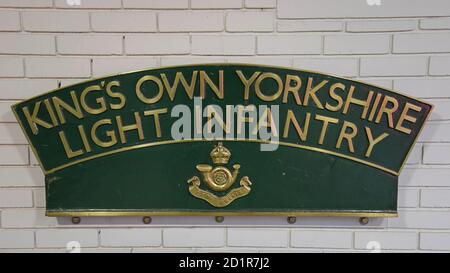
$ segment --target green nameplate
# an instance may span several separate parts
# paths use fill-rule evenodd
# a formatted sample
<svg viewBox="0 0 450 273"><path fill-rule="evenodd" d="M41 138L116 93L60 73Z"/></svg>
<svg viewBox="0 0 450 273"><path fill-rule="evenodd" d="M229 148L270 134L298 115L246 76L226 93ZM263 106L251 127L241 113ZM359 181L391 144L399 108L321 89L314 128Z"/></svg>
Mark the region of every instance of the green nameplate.
<svg viewBox="0 0 450 273"><path fill-rule="evenodd" d="M315 72L276 67L240 64L210 64L160 68L109 76L61 88L14 105L13 110L45 174L47 216L198 215L254 215L397 216L398 176L432 108L430 104L377 86Z"/></svg>

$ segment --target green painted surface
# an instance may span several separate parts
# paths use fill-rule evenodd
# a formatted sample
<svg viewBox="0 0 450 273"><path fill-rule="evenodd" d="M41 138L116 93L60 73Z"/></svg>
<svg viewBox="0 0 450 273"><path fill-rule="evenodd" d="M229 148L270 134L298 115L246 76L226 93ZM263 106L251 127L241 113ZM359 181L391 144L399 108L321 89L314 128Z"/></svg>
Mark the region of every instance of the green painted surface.
<svg viewBox="0 0 450 273"><path fill-rule="evenodd" d="M46 173L47 210L51 212L66 211L110 211L243 212L277 212L300 211L345 212L397 212L397 176L411 148L431 109L429 104L371 85L316 73L271 67L244 65L197 65L143 71L108 77L79 84L51 92L17 104L13 108ZM193 71L204 71L216 85L219 77L219 70L223 70L224 86L224 99L219 99L207 84L202 106L214 104L225 109L225 105L279 105L280 119L279 125L280 142L321 149L331 154L282 145L275 151L269 152L260 151L260 143L241 141L223 141L225 147L229 149L232 155L226 167L232 170L232 165L237 163L241 165L239 176L231 188L239 188L239 180L246 175L252 182L250 194L240 198L223 208L216 208L205 201L194 197L189 192L188 179L194 176L202 177L194 167L198 164L213 164L209 155L218 140L166 144L135 149L137 145L148 145L155 142L172 141L171 126L179 118L169 115L175 105L184 104L192 110L193 104L180 84L172 102L165 89L160 101L151 105L140 101L135 92L137 81L144 76L151 75L159 78L162 72L172 84L177 72L181 72L190 83ZM363 107L352 104L346 114L318 108L310 96L308 106L296 104L293 95L289 94L287 103L282 103L283 95L271 102L264 102L255 95L254 86L250 88L249 99L244 100L244 85L235 72L239 69L248 79L255 71L275 73L282 79L284 90L286 74L297 76L303 81L298 93L303 105L309 77L314 86L325 80L329 81L315 94L322 104L337 105L328 91L333 84L342 83L346 89L335 92L345 101L349 88L354 85L354 99L366 99L370 90L374 92L372 106L376 95L393 97L398 103L400 108L392 115L395 126L406 102L420 107L421 111L408 113L417 121L402 123L412 131L408 134L388 127L388 120L384 115L378 123L361 118ZM23 111L25 106L32 112L37 102L42 101L37 115L43 120L52 122L44 103L44 99L56 97L72 105L70 90L79 99L82 91L87 87L95 85L104 86L113 81L120 81L120 86L111 89L126 96L126 105L121 109L110 109L98 115L89 114L82 108L83 118L79 119L68 112L64 112L66 123L46 129L38 125L39 132L34 135ZM107 140L106 130L114 130L119 143L107 148L98 146L91 140L90 131L93 124L102 119L111 119L112 123L99 128L98 139ZM144 139L140 140L136 131L125 132L127 143L120 143L115 116L121 116L124 125L134 123L134 111L141 115ZM82 149L83 145L77 125L83 125L92 151L68 159L58 133L64 131L72 150ZM303 129L307 112L311 115L307 138L302 141L291 124L288 137L283 137L284 125L288 110L292 111ZM349 151L348 141L343 141L341 147L335 148L344 119L354 124L358 131L353 140L354 152ZM118 104L119 99L106 96L105 88L87 95L86 104L92 107L98 106L98 98L104 97L106 104ZM369 143L364 127L369 127L375 138L385 132L390 135L375 146L370 157L365 156ZM160 115L161 137L157 138L153 117L143 115L145 110L167 108L169 113ZM315 119L316 115L339 119L338 123L329 125L322 145L318 143L323 124ZM261 90L267 95L274 94L277 89L276 81L270 78L261 81ZM156 84L146 82L142 87L142 91L148 98L156 94ZM202 183L201 188L220 196L227 194L210 190ZM199 76L193 94L199 96ZM133 148L134 149L116 153L120 149ZM344 157L348 156L365 163L358 162Z"/></svg>

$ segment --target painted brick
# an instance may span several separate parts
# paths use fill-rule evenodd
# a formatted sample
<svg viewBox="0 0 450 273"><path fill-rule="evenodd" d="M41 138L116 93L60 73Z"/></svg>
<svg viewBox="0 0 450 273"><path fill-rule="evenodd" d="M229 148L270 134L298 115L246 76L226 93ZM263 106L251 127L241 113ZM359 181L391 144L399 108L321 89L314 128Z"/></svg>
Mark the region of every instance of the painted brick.
<svg viewBox="0 0 450 273"><path fill-rule="evenodd" d="M129 229L102 229L100 233L101 238L100 241L101 246L111 247L130 246L137 247L160 246L162 242L162 235L160 229L142 229L133 228Z"/></svg>
<svg viewBox="0 0 450 273"><path fill-rule="evenodd" d="M33 207L32 191L31 190L23 189L0 189L0 207L5 208L18 208Z"/></svg>
<svg viewBox="0 0 450 273"><path fill-rule="evenodd" d="M41 189L34 189L33 192L33 204L35 208L45 208L46 203L45 198L45 189L43 188L39 188Z"/></svg>
<svg viewBox="0 0 450 273"><path fill-rule="evenodd" d="M11 105L16 103L19 101L0 101L0 122L16 122L16 120L12 111L11 110Z"/></svg>
<svg viewBox="0 0 450 273"><path fill-rule="evenodd" d="M57 80L41 79L0 79L0 95L2 99L27 99L32 97L57 88Z"/></svg>
<svg viewBox="0 0 450 273"><path fill-rule="evenodd" d="M3 177L0 180L0 187L29 187L44 186L44 176L40 168L34 167L6 167L2 166L0 169L0 177Z"/></svg>
<svg viewBox="0 0 450 273"><path fill-rule="evenodd" d="M275 8L276 6L276 0L245 0L244 4L246 8Z"/></svg>
<svg viewBox="0 0 450 273"><path fill-rule="evenodd" d="M430 75L450 75L450 56L431 56L430 59L430 67L429 71Z"/></svg>
<svg viewBox="0 0 450 273"><path fill-rule="evenodd" d="M28 143L20 127L17 123L0 123L0 144L26 144Z"/></svg>
<svg viewBox="0 0 450 273"><path fill-rule="evenodd" d="M424 146L423 164L450 164L450 145L446 144L428 144Z"/></svg>
<svg viewBox="0 0 450 273"><path fill-rule="evenodd" d="M106 57L102 58L94 58L92 63L93 71L93 76L97 77L107 75L127 72L130 71L140 70L153 68L157 66L157 59L153 57L119 57L117 58Z"/></svg>
<svg viewBox="0 0 450 273"><path fill-rule="evenodd" d="M99 12L95 12L91 13L91 25L93 31L112 32L154 32L157 30L156 13L151 11L103 11Z"/></svg>
<svg viewBox="0 0 450 273"><path fill-rule="evenodd" d="M447 0L412 1L408 0L382 1L382 5L375 7L368 5L366 1L354 0L342 0L338 1L330 0L316 0L312 5L305 5L304 2L296 0L278 0L277 4L278 14L280 18L360 18L387 17L402 17L425 16L443 16L450 15L450 12Z"/></svg>
<svg viewBox="0 0 450 273"><path fill-rule="evenodd" d="M169 1L165 0L123 0L123 6L126 8L138 8L159 9L187 9L189 5L188 0L173 0Z"/></svg>
<svg viewBox="0 0 450 273"><path fill-rule="evenodd" d="M389 89L392 89L393 81L394 80L389 79L385 79L377 77L375 78L365 78L367 77L360 78L356 77L355 80L358 80L366 83L378 86Z"/></svg>
<svg viewBox="0 0 450 273"><path fill-rule="evenodd" d="M186 228L168 228L163 230L163 245L167 247L221 247L225 245L225 230L221 228L204 228L200 229Z"/></svg>
<svg viewBox="0 0 450 273"><path fill-rule="evenodd" d="M357 21L348 21L346 25L346 31L349 32L387 32L404 31L408 31L416 29L418 24L416 20L359 20Z"/></svg>
<svg viewBox="0 0 450 273"><path fill-rule="evenodd" d="M404 168L399 177L399 185L402 186L450 186L450 182L447 177L450 177L450 169L442 168L422 168L418 169ZM431 176L434 179L430 179Z"/></svg>
<svg viewBox="0 0 450 273"><path fill-rule="evenodd" d="M22 58L12 57L0 57L0 77L23 77L24 75L24 69L23 60Z"/></svg>
<svg viewBox="0 0 450 273"><path fill-rule="evenodd" d="M2 228L32 228L43 227L47 228L57 226L57 219L53 217L49 217L45 216L45 209L2 209Z"/></svg>
<svg viewBox="0 0 450 273"><path fill-rule="evenodd" d="M213 35L196 35L192 37L192 54L199 55L253 55L255 52L255 39L253 36L245 35L229 35L225 36Z"/></svg>
<svg viewBox="0 0 450 273"><path fill-rule="evenodd" d="M0 165L28 165L29 163L28 151L28 147L24 145L19 146L17 145L0 145Z"/></svg>
<svg viewBox="0 0 450 273"><path fill-rule="evenodd" d="M184 64L197 64L216 63L223 63L225 62L225 58L221 57L202 57L197 56L193 57L161 57L161 66L186 65Z"/></svg>
<svg viewBox="0 0 450 273"><path fill-rule="evenodd" d="M89 23L89 15L87 12L79 11L26 11L22 13L22 18L23 26L26 31L37 31L60 32L86 32L90 30Z"/></svg>
<svg viewBox="0 0 450 273"><path fill-rule="evenodd" d="M380 34L374 34L370 35L362 34L347 34L345 35L326 35L324 42L324 53L327 54L384 54L390 52L390 38L388 35Z"/></svg>
<svg viewBox="0 0 450 273"><path fill-rule="evenodd" d="M450 211L438 211L424 210L422 211L400 211L398 218L388 218L388 227L393 228L414 228L441 229L450 229Z"/></svg>
<svg viewBox="0 0 450 273"><path fill-rule="evenodd" d="M431 53L450 52L450 33L438 32L440 33L426 33L404 34L395 34L393 42L393 53Z"/></svg>
<svg viewBox="0 0 450 273"><path fill-rule="evenodd" d="M29 148L30 164L31 165L36 165L34 166L40 165L35 155L34 154L34 153L31 148L30 146Z"/></svg>
<svg viewBox="0 0 450 273"><path fill-rule="evenodd" d="M167 54L186 54L190 52L190 45L189 36L185 35L165 34L150 34L146 35L142 34L130 34L125 36L125 50L127 54L135 55L142 54L154 54L158 55Z"/></svg>
<svg viewBox="0 0 450 273"><path fill-rule="evenodd" d="M21 27L20 20L19 12L13 11L0 11L0 31L20 31Z"/></svg>
<svg viewBox="0 0 450 273"><path fill-rule="evenodd" d="M263 229L250 229L232 228L228 229L227 244L228 246L237 247L237 246L244 247L288 247L289 231L287 230Z"/></svg>
<svg viewBox="0 0 450 273"><path fill-rule="evenodd" d="M257 53L262 55L283 54L320 54L322 51L322 37L317 35L266 35L257 37Z"/></svg>
<svg viewBox="0 0 450 273"><path fill-rule="evenodd" d="M291 247L314 248L352 248L352 241L353 233L350 231L341 231L319 230L291 230Z"/></svg>
<svg viewBox="0 0 450 273"><path fill-rule="evenodd" d="M53 35L43 34L22 34L0 33L0 53L5 54L31 54L35 55L46 54L55 54L55 38Z"/></svg>
<svg viewBox="0 0 450 273"><path fill-rule="evenodd" d="M418 234L415 232L407 232L403 231L399 232L391 231L385 232L387 231L355 231L355 249L367 249L367 244L372 241L377 241L380 245L381 251L390 249L401 250L406 250L410 249L413 250L418 248Z"/></svg>
<svg viewBox="0 0 450 273"><path fill-rule="evenodd" d="M199 11L166 11L158 13L158 24L160 32L205 32L222 31L224 28L224 14L221 12Z"/></svg>
<svg viewBox="0 0 450 273"><path fill-rule="evenodd" d="M119 55L123 53L123 47L122 49L123 40L122 36L114 35L84 35L71 34L67 35L63 35L57 36L57 47L58 53L64 55L68 54L77 55Z"/></svg>
<svg viewBox="0 0 450 273"><path fill-rule="evenodd" d="M310 70L342 76L356 76L358 73L358 64L359 62L357 58L295 58L293 65L294 67L300 69Z"/></svg>
<svg viewBox="0 0 450 273"><path fill-rule="evenodd" d="M428 102L434 105L434 107L429 119L432 120L446 120L450 119L450 100L446 99L427 99L427 103Z"/></svg>
<svg viewBox="0 0 450 273"><path fill-rule="evenodd" d="M422 189L421 192L420 206L423 207L446 208L450 208L450 189Z"/></svg>
<svg viewBox="0 0 450 273"><path fill-rule="evenodd" d="M35 57L33 58L28 58L25 60L26 72L28 77L41 78L52 77L52 78L75 77L91 77L90 59L86 58L74 58L66 57L68 58L54 57Z"/></svg>
<svg viewBox="0 0 450 273"><path fill-rule="evenodd" d="M67 229L63 230L50 229L46 230L37 230L35 235L36 235L36 247L49 248L55 247L58 248L65 248L67 244L72 241L78 241L82 247L94 247L98 246L98 231L94 229Z"/></svg>
<svg viewBox="0 0 450 273"><path fill-rule="evenodd" d="M441 79L433 79L429 78L427 79L400 79L394 80L394 89L401 91L406 94L416 97L423 98L444 98L449 96L450 92L450 79L443 78Z"/></svg>
<svg viewBox="0 0 450 273"><path fill-rule="evenodd" d="M430 122L426 123L422 132L418 139L418 141L423 142L448 142L450 139L450 122L444 122L428 121Z"/></svg>
<svg viewBox="0 0 450 273"><path fill-rule="evenodd" d="M3 209L1 214L2 218L2 222L1 223L3 228L26 228L53 227L57 226L57 218L53 217L49 217L45 216L45 209L34 209L22 208L18 209L14 208L15 209Z"/></svg>
<svg viewBox="0 0 450 273"><path fill-rule="evenodd" d="M342 31L344 23L342 21L326 20L287 20L285 21L278 21L277 26L277 30L280 32L316 32L337 31Z"/></svg>
<svg viewBox="0 0 450 273"><path fill-rule="evenodd" d="M82 9L88 9L92 8L101 9L114 9L121 8L122 5L121 0L81 0L81 5L69 5L67 0L55 0L55 7L60 8Z"/></svg>
<svg viewBox="0 0 450 273"><path fill-rule="evenodd" d="M363 76L419 76L427 74L427 68L428 58L419 56L415 57L393 57L375 57L361 58L361 62L360 75Z"/></svg>
<svg viewBox="0 0 450 273"><path fill-rule="evenodd" d="M50 0L0 0L0 7L52 7L54 1Z"/></svg>
<svg viewBox="0 0 450 273"><path fill-rule="evenodd" d="M240 57L228 57L227 60L230 63L246 63L251 64L270 65L277 66L292 67L291 63L292 63L290 58L270 57L265 57L244 56Z"/></svg>
<svg viewBox="0 0 450 273"><path fill-rule="evenodd" d="M420 249L427 250L450 250L450 233L446 232L447 233L441 232L421 232L420 235Z"/></svg>
<svg viewBox="0 0 450 273"><path fill-rule="evenodd" d="M194 9L238 9L242 7L242 0L229 0L225 1L219 0L191 0L191 8Z"/></svg>
<svg viewBox="0 0 450 273"><path fill-rule="evenodd" d="M450 29L450 18L448 17L444 18L429 18L421 19L420 22L420 28L423 29L430 29L435 30L446 29Z"/></svg>
<svg viewBox="0 0 450 273"><path fill-rule="evenodd" d="M34 246L34 232L31 230L0 230L0 249L5 249L24 248L33 248Z"/></svg>
<svg viewBox="0 0 450 273"><path fill-rule="evenodd" d="M269 32L273 31L274 27L274 12L244 11L235 11L233 12L229 12L226 17L226 30L230 32Z"/></svg>
<svg viewBox="0 0 450 273"><path fill-rule="evenodd" d="M417 206L419 202L419 194L418 190L414 189L413 189L402 188L398 190L398 207L405 208L412 208L417 207Z"/></svg>
<svg viewBox="0 0 450 273"><path fill-rule="evenodd" d="M422 161L422 152L423 146L417 143L413 146L413 147L407 159L406 164L411 164L409 165L416 164L420 164Z"/></svg>

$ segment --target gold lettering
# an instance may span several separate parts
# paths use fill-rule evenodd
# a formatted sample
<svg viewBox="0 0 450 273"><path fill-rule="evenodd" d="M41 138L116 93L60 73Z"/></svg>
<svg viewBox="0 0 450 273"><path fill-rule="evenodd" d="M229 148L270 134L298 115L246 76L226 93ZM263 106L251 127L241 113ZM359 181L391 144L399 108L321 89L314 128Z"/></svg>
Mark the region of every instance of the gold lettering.
<svg viewBox="0 0 450 273"><path fill-rule="evenodd" d="M106 87L106 91L109 96L113 98L119 99L120 102L117 104L110 103L110 105L111 109L116 110L121 109L125 106L126 100L125 96L121 93L112 91L112 88L120 86L120 82L118 81L111 81L113 82L109 82Z"/></svg>
<svg viewBox="0 0 450 273"><path fill-rule="evenodd" d="M380 123L383 113L385 113L388 119L388 125L390 128L394 128L393 115L393 114L398 108L398 101L394 98L389 96L385 96L382 103L379 111L375 121L376 123ZM387 105L389 102L392 103L392 107L388 109Z"/></svg>
<svg viewBox="0 0 450 273"><path fill-rule="evenodd" d="M138 111L134 113L136 123L134 124L127 125L123 126L122 120L120 116L116 116L116 120L120 138L122 144L125 144L126 142L125 132L133 130L137 130L139 138L139 140L143 140L144 139L144 135L142 127L141 119Z"/></svg>
<svg viewBox="0 0 450 273"><path fill-rule="evenodd" d="M92 150L87 138L83 125L79 125L78 128L83 144L86 151L87 152L91 152Z"/></svg>
<svg viewBox="0 0 450 273"><path fill-rule="evenodd" d="M198 71L193 71L191 82L192 83L188 84L182 72L177 72L172 87L170 84L165 73L161 74L162 79L171 101L173 101L176 94L176 91L180 81L185 90L186 93L191 100L193 99L195 86L197 77Z"/></svg>
<svg viewBox="0 0 450 273"><path fill-rule="evenodd" d="M139 79L136 85L136 89L135 89L137 97L143 102L147 104L152 104L158 102L161 98L163 94L163 85L160 79L154 76L148 75ZM155 83L158 87L158 92L154 97L150 98L146 97L142 92L141 88L144 82L146 82L147 81L151 81Z"/></svg>
<svg viewBox="0 0 450 273"><path fill-rule="evenodd" d="M169 112L167 108L163 108L161 109L150 110L144 111L144 116L153 116L154 120L155 128L157 137L160 138L162 134L161 135L161 131L160 120L159 115L162 114Z"/></svg>
<svg viewBox="0 0 450 273"><path fill-rule="evenodd" d="M219 99L223 99L224 97L224 85L223 70L219 70L219 87L213 83L213 82L205 71L200 71L200 94L202 98L205 98L205 92L206 88L205 83L205 81Z"/></svg>
<svg viewBox="0 0 450 273"><path fill-rule="evenodd" d="M83 119L83 114L80 105L76 96L75 91L70 91L70 94L74 105L73 107L68 104L57 97L52 97L52 100L61 124L65 124L66 122L64 115L62 111L62 108L69 112L73 115L79 119Z"/></svg>
<svg viewBox="0 0 450 273"><path fill-rule="evenodd" d="M337 124L339 121L338 119L324 116L316 114L315 119L323 122L320 136L318 143L321 145L323 144L326 133L328 126L329 123Z"/></svg>
<svg viewBox="0 0 450 273"><path fill-rule="evenodd" d="M305 95L304 100L304 106L308 106L309 98L312 98L318 109L324 109L324 108L320 101L317 97L316 94L322 87L328 83L328 80L324 80L313 88L312 86L313 78L311 77L309 77Z"/></svg>
<svg viewBox="0 0 450 273"><path fill-rule="evenodd" d="M369 157L371 154L374 146L388 136L390 135L388 133L384 133L374 139L373 136L371 129L369 127L365 127L366 134L369 142L369 145L364 156Z"/></svg>
<svg viewBox="0 0 450 273"><path fill-rule="evenodd" d="M382 96L382 94L378 93L376 97L373 105L368 120L371 121L373 120L375 114L379 103Z"/></svg>
<svg viewBox="0 0 450 273"><path fill-rule="evenodd" d="M361 117L363 119L365 119L374 93L373 91L370 91L366 100L362 100L354 98L353 99L353 95L355 87L351 86L347 96L345 105L343 110L343 114L347 114L350 104L356 104L354 105L364 106L363 111Z"/></svg>
<svg viewBox="0 0 450 273"><path fill-rule="evenodd" d="M285 86L284 88L283 103L287 103L289 93L293 93L291 94L293 95L297 105L302 105L301 99L300 98L298 92L301 87L302 83L300 77L295 75L287 75L286 78ZM291 81L295 81L296 83L293 87L291 84Z"/></svg>
<svg viewBox="0 0 450 273"><path fill-rule="evenodd" d="M283 84L281 78L277 75L273 73L264 73L256 79L255 86L255 90L256 94L261 100L266 101L273 101L277 99L282 93L283 89ZM278 88L275 94L269 96L265 95L261 92L260 86L262 81L267 78L271 78L276 81Z"/></svg>
<svg viewBox="0 0 450 273"><path fill-rule="evenodd" d="M336 83L331 86L329 91L330 97L337 101L337 105L335 106L333 106L327 102L326 101L325 107L327 110L336 112L340 110L342 108L343 104L343 100L341 96L337 95L335 90L338 89L345 90L345 85L341 83Z"/></svg>
<svg viewBox="0 0 450 273"><path fill-rule="evenodd" d="M411 129L403 127L403 123L405 120L410 122L415 123L417 120L417 118L413 117L408 115L408 111L411 110L415 111L416 112L420 112L422 108L416 105L407 102L396 125L395 129L399 131L404 133L409 134L411 133Z"/></svg>
<svg viewBox="0 0 450 273"><path fill-rule="evenodd" d="M336 148L340 148L342 143L343 139L346 139L348 143L348 147L350 152L354 153L354 148L352 139L356 136L357 132L357 128L355 124L351 122L345 121L344 122L342 128L337 141ZM351 128L351 132L347 133L347 128Z"/></svg>
<svg viewBox="0 0 450 273"><path fill-rule="evenodd" d="M37 116L39 112L41 101L38 101L34 106L32 115L31 115L27 106L23 107L22 110L32 131L33 135L37 135L39 131L37 125L39 125L47 129L54 127L53 125L37 117Z"/></svg>
<svg viewBox="0 0 450 273"><path fill-rule="evenodd" d="M90 93L94 91L101 91L101 86L99 85L95 85L87 87L83 90L80 96L81 104L84 110L89 113L95 115L100 114L106 111L107 110L105 101L104 97L99 97L95 99L95 100L99 106L98 108L93 108L88 105L86 101L86 96Z"/></svg>
<svg viewBox="0 0 450 273"><path fill-rule="evenodd" d="M63 131L59 131L59 136L62 142L67 158L71 158L79 156L83 154L83 150L81 149L74 151L71 148Z"/></svg>
<svg viewBox="0 0 450 273"><path fill-rule="evenodd" d="M292 122L296 131L298 135L302 141L306 141L310 120L310 116L311 116L310 112L306 113L306 117L303 129L301 128L300 127L296 118L292 111L293 110L288 110L287 116L284 128L283 137L287 138L289 134L290 123Z"/></svg>
<svg viewBox="0 0 450 273"><path fill-rule="evenodd" d="M94 123L91 129L91 137L94 143L99 146L105 148L110 147L116 144L117 140L116 135L113 130L110 130L106 131L106 135L108 136L110 140L106 142L99 139L97 135L97 130L100 126L109 124L110 126L113 122L109 119L101 119Z"/></svg>
<svg viewBox="0 0 450 273"><path fill-rule="evenodd" d="M244 93L244 99L247 100L249 99L249 92L251 84L252 84L261 73L261 72L258 71L253 73L253 75L247 80L243 74L242 71L238 70L236 72L239 77L245 88Z"/></svg>
<svg viewBox="0 0 450 273"><path fill-rule="evenodd" d="M254 128L252 134L255 135L259 132L262 127L269 128L272 135L276 137L278 136L277 127L273 119L272 113L270 108L265 108L265 109L258 122L257 127ZM266 131L269 132L269 130Z"/></svg>

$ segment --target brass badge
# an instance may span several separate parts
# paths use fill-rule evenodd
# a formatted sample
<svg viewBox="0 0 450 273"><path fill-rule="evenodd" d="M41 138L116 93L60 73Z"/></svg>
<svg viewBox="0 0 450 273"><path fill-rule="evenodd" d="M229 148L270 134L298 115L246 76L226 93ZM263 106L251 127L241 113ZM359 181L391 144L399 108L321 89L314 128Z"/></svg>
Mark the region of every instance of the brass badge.
<svg viewBox="0 0 450 273"><path fill-rule="evenodd" d="M238 164L234 164L232 173L228 168L220 165L227 165L231 156L231 152L220 142L214 147L210 154L212 160L216 167L205 164L200 164L196 165L196 169L202 174L204 184L211 190L218 192L223 192L227 190L235 183L241 166ZM201 180L198 176L194 176L188 180L190 193L194 196L207 202L216 207L224 207L228 205L236 199L247 195L251 190L250 185L252 184L247 176L242 177L240 181L241 187L233 189L223 196L218 196L208 191L200 189Z"/></svg>

